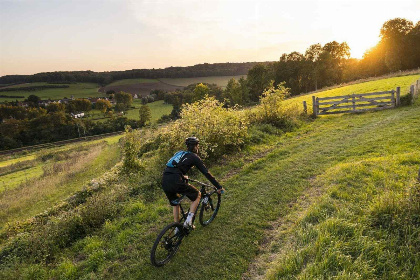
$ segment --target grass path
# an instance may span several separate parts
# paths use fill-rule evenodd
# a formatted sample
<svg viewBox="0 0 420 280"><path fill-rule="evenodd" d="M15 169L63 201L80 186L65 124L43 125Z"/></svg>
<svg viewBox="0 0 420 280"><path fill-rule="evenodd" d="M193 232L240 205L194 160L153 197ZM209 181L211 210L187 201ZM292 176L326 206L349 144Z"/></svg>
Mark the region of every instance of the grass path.
<svg viewBox="0 0 420 280"><path fill-rule="evenodd" d="M276 229L281 228L290 216L296 215L296 209L292 206L311 190L313 180L330 168L341 163L416 151L420 146L420 105L418 101L415 106L358 115L348 115L320 118L294 132L284 135L269 143L263 144L249 152L248 158L255 160L238 159L234 158L211 171L219 178L227 178L221 182L229 189L223 197L222 206L217 218L210 226L203 228L199 226L183 243L175 258L166 266L158 269L150 265L149 256L150 248L157 234L163 226L171 221L171 211L160 190L155 195L163 197L152 203L143 204L136 200L130 201L127 205L127 213L122 217L105 225L103 229L89 239L82 240L67 250L62 265L71 263L77 275L92 278L135 279L240 279L257 275L256 271L265 268L258 264L260 258L264 259L264 247L270 237L276 235ZM412 166L413 175L418 167ZM255 264L254 268L250 269L250 264Z"/></svg>

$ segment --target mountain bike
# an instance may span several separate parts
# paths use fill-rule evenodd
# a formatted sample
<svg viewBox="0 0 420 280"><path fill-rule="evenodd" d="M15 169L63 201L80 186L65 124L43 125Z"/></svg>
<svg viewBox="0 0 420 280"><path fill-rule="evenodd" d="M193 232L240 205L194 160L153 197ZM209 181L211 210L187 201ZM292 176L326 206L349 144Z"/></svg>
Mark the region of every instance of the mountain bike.
<svg viewBox="0 0 420 280"><path fill-rule="evenodd" d="M185 195L183 195L171 203L180 206L180 221L169 224L161 231L155 241L151 250L151 262L154 266L159 267L165 265L176 253L184 237L188 236L194 228L184 228L183 223L188 216L189 208L186 212L182 206ZM218 193L216 187L206 184L197 180L186 178L188 184L188 181L195 182L201 186L200 190L201 198L195 214L200 208L199 221L202 226L206 226L214 220L219 210L221 203L221 194ZM193 223L196 216L194 215Z"/></svg>

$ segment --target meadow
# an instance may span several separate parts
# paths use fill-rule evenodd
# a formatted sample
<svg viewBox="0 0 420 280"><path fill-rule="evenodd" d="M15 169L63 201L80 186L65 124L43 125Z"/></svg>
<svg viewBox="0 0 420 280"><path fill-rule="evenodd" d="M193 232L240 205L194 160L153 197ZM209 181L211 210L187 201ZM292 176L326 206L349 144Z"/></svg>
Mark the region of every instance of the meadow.
<svg viewBox="0 0 420 280"><path fill-rule="evenodd" d="M420 265L419 184L415 181L419 170L420 99L412 105L377 112L328 116L302 122L299 127L287 132L268 124L257 124L250 127L245 145L240 149L206 162L215 176L226 189L217 218L208 228L197 226L196 230L184 240L174 259L164 267L158 269L150 265L149 257L150 249L159 231L172 220L172 210L155 181L164 166L154 166L154 150L142 152L146 165L127 174L107 172L101 184L105 191L87 199L81 204L65 213L51 213L35 227L4 228L0 256L5 261L0 264L0 278L55 279L200 279L204 276L208 279L418 279ZM349 86L346 90L365 92L396 85L406 89L419 75L389 81L383 80ZM138 145L147 145L157 132L151 129ZM202 179L196 172L191 177ZM315 94L324 97L325 91ZM99 181L103 172L97 172Z"/></svg>
<svg viewBox="0 0 420 280"><path fill-rule="evenodd" d="M180 86L184 86L185 87L191 84L202 83L215 84L223 88L227 85L229 80L232 78L238 80L242 77L246 78L246 75L239 75L235 76L213 76L205 77L183 78L163 78L159 79L159 81L172 85Z"/></svg>
<svg viewBox="0 0 420 280"><path fill-rule="evenodd" d="M74 98L100 97L105 97L105 95L98 92L99 85L92 83L78 83L74 84L67 84L70 86L67 88L60 88L46 89L30 91L19 91L3 92L3 94L17 96L24 96L25 98L8 98L0 97L0 102L9 101L15 101L16 99L21 101L28 97L30 95L34 95L39 96L42 100L49 99L55 100L60 99L65 97L70 98L74 95ZM48 83L41 82L37 83L33 83L17 85L11 86L11 87L15 88L33 86L37 86L52 85Z"/></svg>

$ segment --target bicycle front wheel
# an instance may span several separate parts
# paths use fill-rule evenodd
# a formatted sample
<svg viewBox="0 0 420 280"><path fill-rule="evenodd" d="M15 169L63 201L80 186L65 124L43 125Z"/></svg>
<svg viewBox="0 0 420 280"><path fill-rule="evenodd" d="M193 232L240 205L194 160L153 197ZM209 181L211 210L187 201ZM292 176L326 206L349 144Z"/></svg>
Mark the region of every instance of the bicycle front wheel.
<svg viewBox="0 0 420 280"><path fill-rule="evenodd" d="M199 217L200 225L205 226L211 223L215 218L217 214L220 207L221 201L221 195L216 192L215 192L210 195L206 195L203 199Z"/></svg>
<svg viewBox="0 0 420 280"><path fill-rule="evenodd" d="M151 262L154 266L159 267L164 265L174 256L178 249L181 243L184 236L183 227L182 229L182 224L178 223L172 223L167 226L161 231L153 245L151 252Z"/></svg>

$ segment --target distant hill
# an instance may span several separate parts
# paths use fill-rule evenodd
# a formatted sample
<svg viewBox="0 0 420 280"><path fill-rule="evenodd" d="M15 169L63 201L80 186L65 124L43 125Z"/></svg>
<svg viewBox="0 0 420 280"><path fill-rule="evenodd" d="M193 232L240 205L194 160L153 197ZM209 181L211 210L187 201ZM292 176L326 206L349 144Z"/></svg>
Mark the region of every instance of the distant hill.
<svg viewBox="0 0 420 280"><path fill-rule="evenodd" d="M207 63L184 67L170 67L162 69L135 69L123 71L99 72L89 71L64 71L39 73L32 75L8 75L0 77L0 85L5 85L9 84L33 82L91 82L98 83L104 86L118 80L125 79L145 78L146 79L171 78L190 78L197 77L220 76L229 76L246 75L252 67L260 62L245 62L243 63L217 63L211 64ZM264 64L270 62L261 62Z"/></svg>

